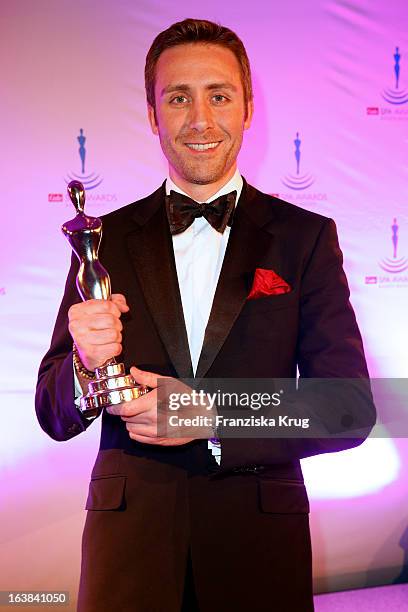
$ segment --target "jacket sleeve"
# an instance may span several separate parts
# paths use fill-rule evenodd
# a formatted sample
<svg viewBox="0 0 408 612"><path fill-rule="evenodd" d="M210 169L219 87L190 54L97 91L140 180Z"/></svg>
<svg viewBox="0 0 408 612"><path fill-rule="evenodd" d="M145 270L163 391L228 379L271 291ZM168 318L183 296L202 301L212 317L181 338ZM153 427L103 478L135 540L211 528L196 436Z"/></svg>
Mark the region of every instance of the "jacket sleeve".
<svg viewBox="0 0 408 612"><path fill-rule="evenodd" d="M71 305L82 301L76 288L76 276L78 269L77 257L73 253L62 302L60 306L52 336L50 347L40 364L35 398L35 408L38 420L43 430L53 439L59 441L67 440L83 431L93 422L84 418L74 403L74 382L72 344L72 338L68 329L68 311Z"/></svg>
<svg viewBox="0 0 408 612"><path fill-rule="evenodd" d="M360 445L369 434L376 421L376 411L372 397L362 340L349 298L350 294L346 277L342 267L343 261L334 221L328 218L323 224L313 249L303 269L300 291L299 330L297 348L297 363L300 375L298 391L294 393L289 404L290 416L299 417L309 417L317 436L297 438L282 437L250 439L227 439L222 439L221 469L247 465L267 465L289 462L317 454L344 450Z"/></svg>

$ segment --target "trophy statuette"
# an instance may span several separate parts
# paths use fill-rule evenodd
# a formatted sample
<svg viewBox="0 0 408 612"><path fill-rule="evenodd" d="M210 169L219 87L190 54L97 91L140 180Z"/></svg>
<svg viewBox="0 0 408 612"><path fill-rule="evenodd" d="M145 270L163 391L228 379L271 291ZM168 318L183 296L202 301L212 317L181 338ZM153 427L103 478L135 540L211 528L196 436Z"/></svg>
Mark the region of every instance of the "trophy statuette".
<svg viewBox="0 0 408 612"><path fill-rule="evenodd" d="M110 299L111 293L111 285L109 275L98 259L98 253L102 235L102 222L100 218L88 216L84 213L85 197L85 189L80 181L71 181L68 185L68 194L77 212L75 218L65 223L61 229L69 242L80 263L79 269L76 280L77 289L83 301L91 299ZM130 374L126 374L124 364L119 362L113 357L95 370L95 377L90 380L88 385L89 393L80 399L80 410L86 418L97 416L103 408L135 399L148 392L149 388L142 385L138 385Z"/></svg>

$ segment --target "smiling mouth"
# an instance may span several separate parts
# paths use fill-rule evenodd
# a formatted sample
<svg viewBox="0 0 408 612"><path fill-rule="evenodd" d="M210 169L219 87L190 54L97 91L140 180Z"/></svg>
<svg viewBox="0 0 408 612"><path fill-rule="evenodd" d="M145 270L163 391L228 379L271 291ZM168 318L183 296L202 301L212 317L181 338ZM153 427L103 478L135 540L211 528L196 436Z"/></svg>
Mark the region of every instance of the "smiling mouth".
<svg viewBox="0 0 408 612"><path fill-rule="evenodd" d="M188 148L195 151L204 151L212 149L214 149L219 145L221 141L216 141L218 142L206 143L185 143Z"/></svg>

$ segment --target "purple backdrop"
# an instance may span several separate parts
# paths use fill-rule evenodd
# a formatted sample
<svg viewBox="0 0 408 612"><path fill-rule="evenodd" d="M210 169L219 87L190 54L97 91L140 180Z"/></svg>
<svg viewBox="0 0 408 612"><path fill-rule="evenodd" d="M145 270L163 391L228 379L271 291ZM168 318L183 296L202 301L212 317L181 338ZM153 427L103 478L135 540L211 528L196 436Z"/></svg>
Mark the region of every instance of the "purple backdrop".
<svg viewBox="0 0 408 612"><path fill-rule="evenodd" d="M69 444L55 444L40 431L34 417L33 394L39 360L47 349L71 254L58 228L74 213L65 196L66 180L79 175L88 185L88 211L97 216L153 191L164 179L166 168L157 140L147 126L143 81L144 56L154 36L172 22L187 17L201 17L219 21L237 31L246 45L252 65L255 93L255 119L245 138L239 166L245 177L260 189L336 219L352 293L352 299L363 334L372 377L407 377L408 233L407 204L408 102L408 7L405 0L318 0L314 2L260 3L250 11L247 1L208 2L204 11L202 3L117 0L62 0L58 2L17 0L1 7L2 37L3 168L0 293L0 323L3 355L0 390L5 417L0 434L1 506L1 545L5 562L0 573L0 588L69 588L74 595L78 575L80 539L89 472L98 444L99 423ZM325 590L391 582L402 575L404 560L408 480L405 469L408 451L405 441L382 438L368 440L362 447L348 452L303 461L312 501L312 524L316 589ZM85 165L82 169L79 151L80 128L85 139Z"/></svg>

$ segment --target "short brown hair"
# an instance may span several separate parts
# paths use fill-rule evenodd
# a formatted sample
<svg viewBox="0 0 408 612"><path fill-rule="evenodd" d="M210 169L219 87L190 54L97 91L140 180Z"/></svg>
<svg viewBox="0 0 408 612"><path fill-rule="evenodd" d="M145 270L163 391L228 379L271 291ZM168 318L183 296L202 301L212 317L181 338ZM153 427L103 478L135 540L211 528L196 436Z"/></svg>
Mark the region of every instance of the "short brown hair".
<svg viewBox="0 0 408 612"><path fill-rule="evenodd" d="M145 73L145 83L146 95L149 105L155 108L155 96L154 92L155 82L155 71L157 62L160 56L166 49L183 44L196 43L204 43L220 45L231 50L237 59L241 69L241 76L244 93L245 105L253 98L250 64L244 45L238 36L230 29L210 21L194 19L186 19L172 25L157 35L152 44L146 56Z"/></svg>

